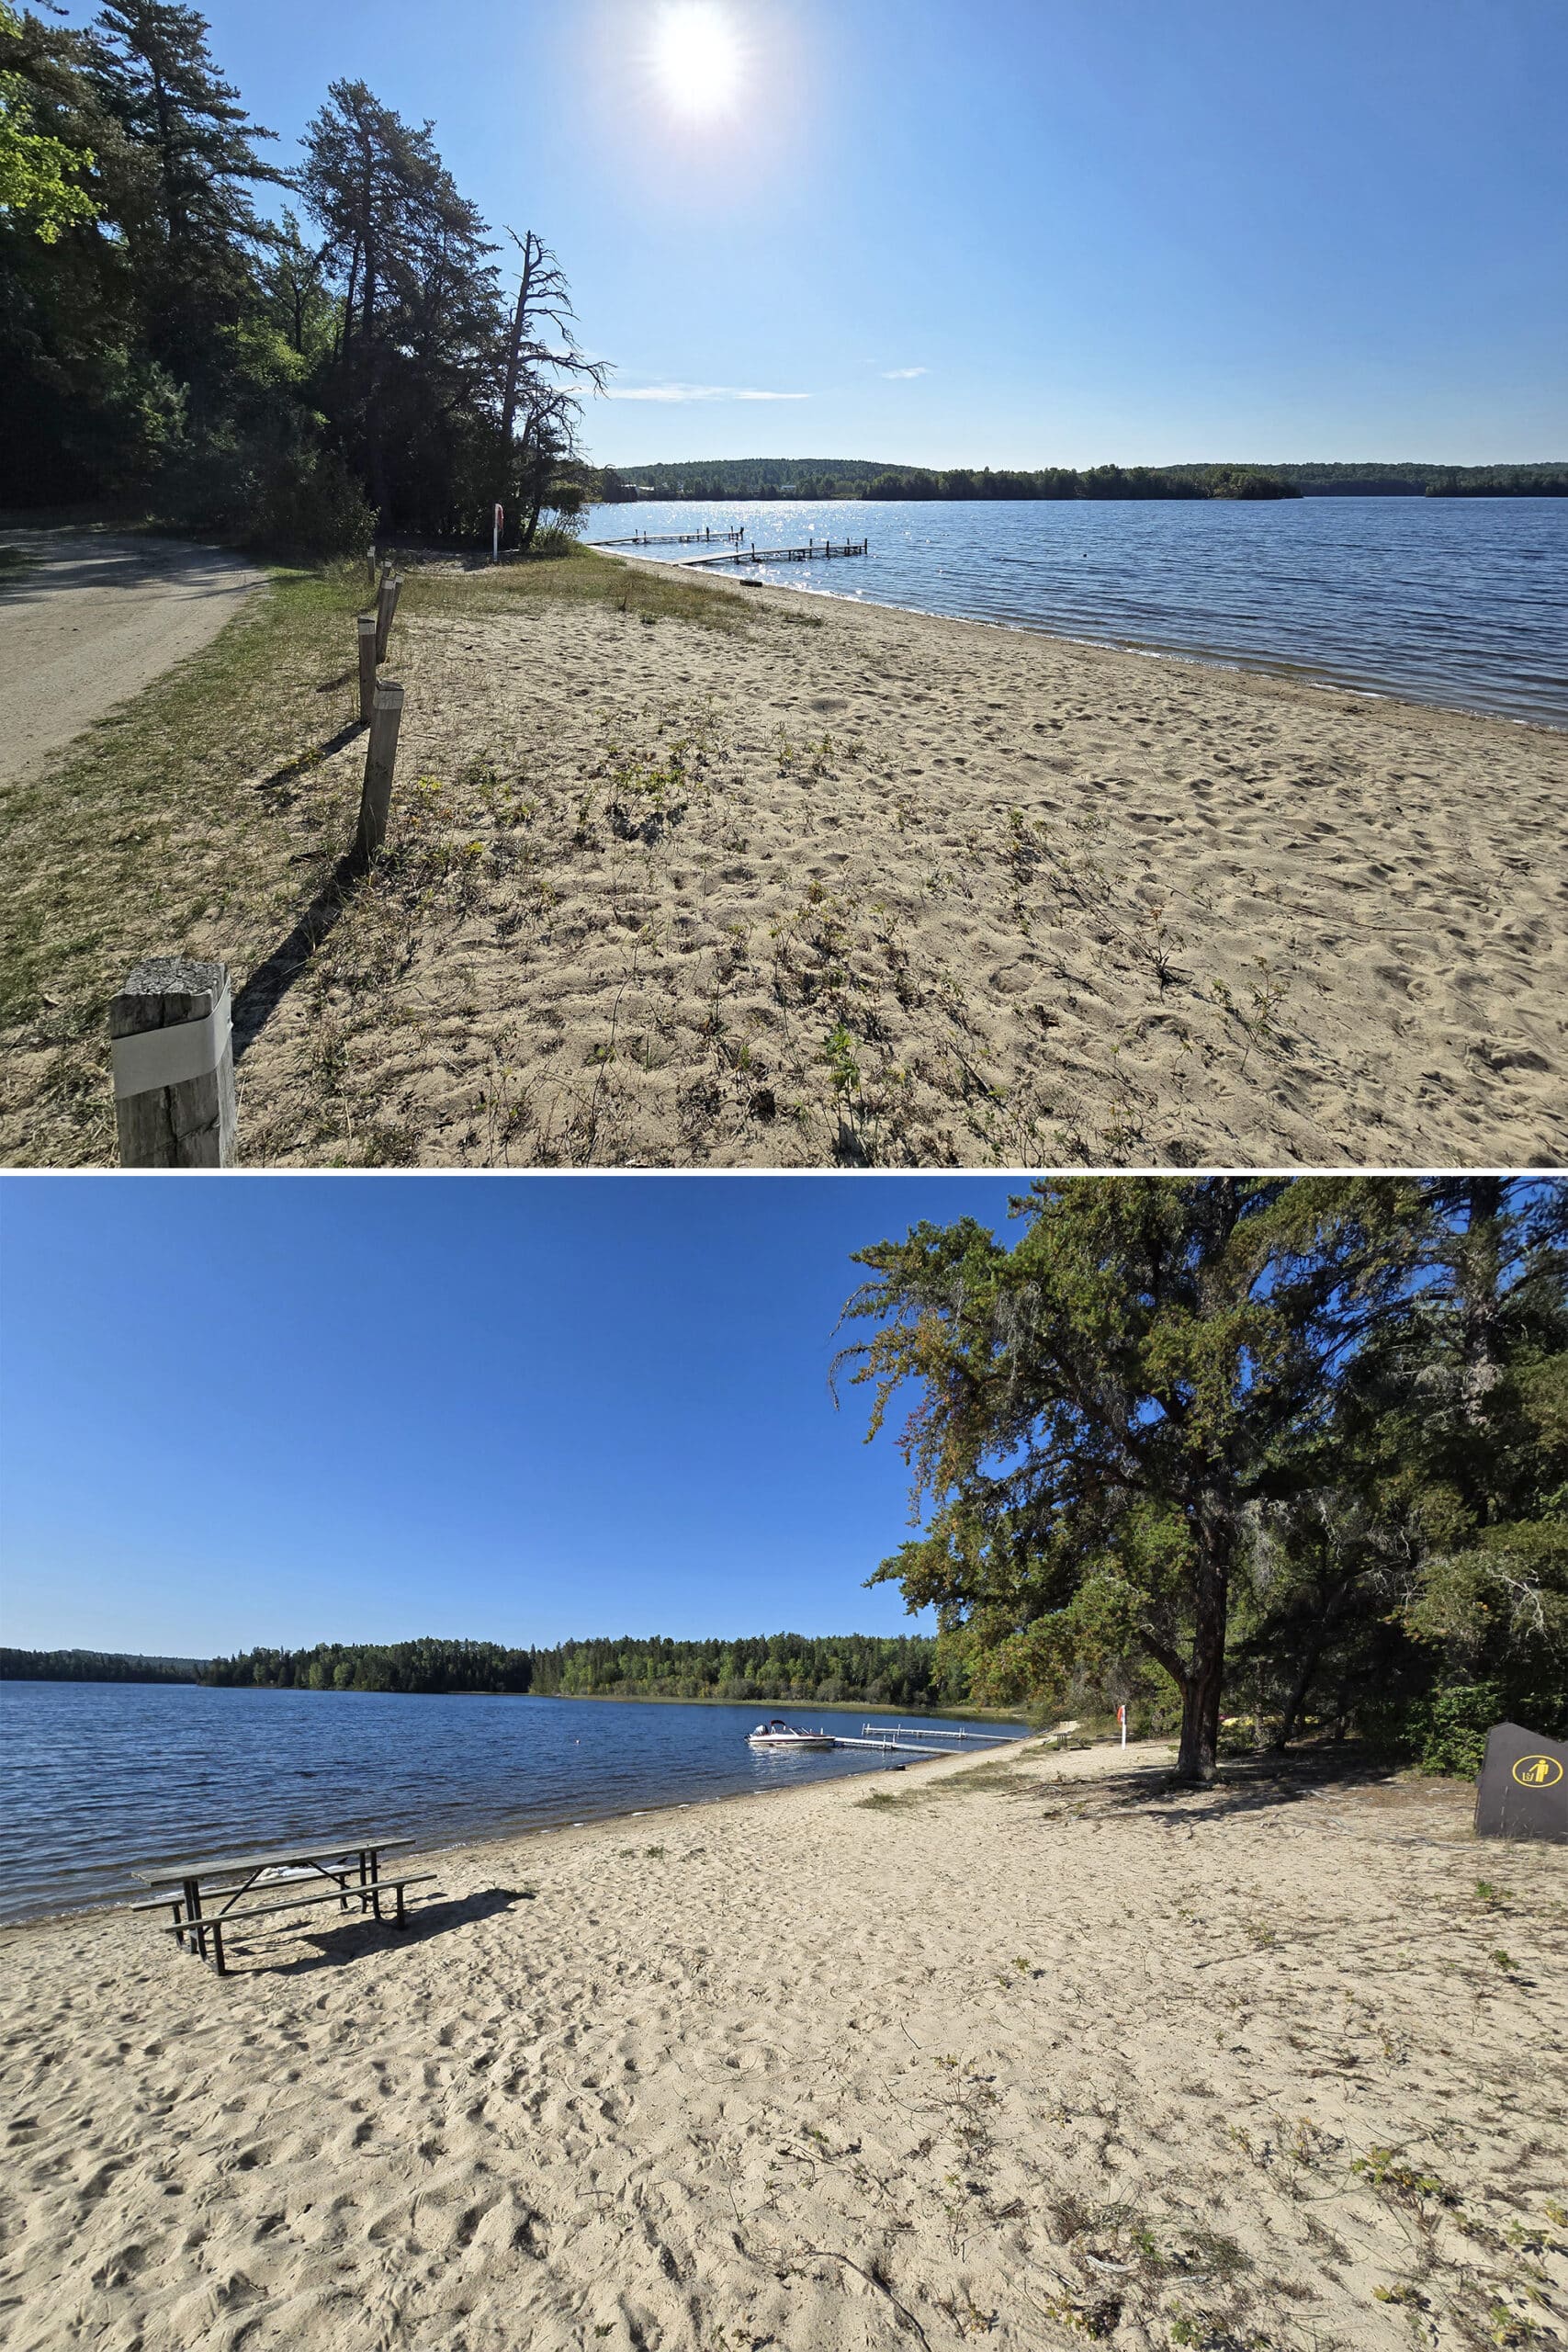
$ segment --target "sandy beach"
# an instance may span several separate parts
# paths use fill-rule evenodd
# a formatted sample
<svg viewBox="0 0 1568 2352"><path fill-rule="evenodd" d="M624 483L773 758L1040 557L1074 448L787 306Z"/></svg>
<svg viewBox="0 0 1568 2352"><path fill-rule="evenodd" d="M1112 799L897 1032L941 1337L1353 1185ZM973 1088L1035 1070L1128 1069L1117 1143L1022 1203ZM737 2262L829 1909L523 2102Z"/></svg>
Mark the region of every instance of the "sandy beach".
<svg viewBox="0 0 1568 2352"><path fill-rule="evenodd" d="M726 631L543 600L524 615L422 613L414 594L390 665L408 686L394 840L402 861L336 930L243 1058L249 1162L312 1165L330 1156L426 1165L1561 1164L1568 1152L1568 739L1546 729L867 605L730 584L750 625ZM355 802L363 752L356 739L309 778L310 797Z"/></svg>
<svg viewBox="0 0 1568 2352"><path fill-rule="evenodd" d="M194 2352L194 2347L692 2347L1111 2345L1233 2347L1551 2345L1568 2338L1568 1878L1562 1852L1474 1842L1468 1788L1418 1781L1241 1781L1207 1794L1168 1793L1155 1747L1057 1754L1028 1750L536 1836L438 1856L440 1895L408 1933L301 1923L220 1983L125 1913L13 1929L4 1944L5 2222L0 2337L7 2346Z"/></svg>
<svg viewBox="0 0 1568 2352"><path fill-rule="evenodd" d="M693 582L666 566L592 556L497 573L410 569L386 670L407 688L387 856L370 877L344 882L366 758L350 655L361 582L345 578L254 597L233 629L76 745L59 775L7 797L12 959L0 1089L0 1156L12 1165L113 1164L105 1004L150 952L220 958L233 975L242 1165L314 1168L1554 1165L1568 1161L1568 736L1545 729L769 587Z"/></svg>

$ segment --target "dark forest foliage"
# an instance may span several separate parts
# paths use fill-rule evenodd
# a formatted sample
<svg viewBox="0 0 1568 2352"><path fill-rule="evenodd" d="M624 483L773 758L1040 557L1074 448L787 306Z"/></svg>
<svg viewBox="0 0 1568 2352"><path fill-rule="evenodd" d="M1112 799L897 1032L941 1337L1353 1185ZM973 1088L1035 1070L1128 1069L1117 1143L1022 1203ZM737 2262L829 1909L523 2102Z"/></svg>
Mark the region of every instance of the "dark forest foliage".
<svg viewBox="0 0 1568 2352"><path fill-rule="evenodd" d="M944 1675L931 1638L777 1634L732 1640L682 1641L626 1637L571 1641L552 1648L502 1649L492 1644L428 1640L388 1645L323 1645L301 1653L261 1650L208 1664L201 1679L213 1683L311 1689L531 1691L537 1695L883 1702L911 1706L966 1695L966 1676L959 1665Z"/></svg>
<svg viewBox="0 0 1568 2352"><path fill-rule="evenodd" d="M359 81L334 82L307 132L300 165L287 169L210 58L204 17L175 0L112 0L81 30L0 0L0 360L6 430L0 439L0 503L141 503L165 519L305 554L362 548L378 527L437 537L488 537L491 503L506 505L508 543L529 545L544 508L580 504L585 471L576 460L577 390L605 374L578 348L567 284L555 256L533 231L515 238L518 285L503 284L498 243L440 160L430 124L409 125ZM258 199L281 187L292 200L275 220Z"/></svg>
<svg viewBox="0 0 1568 2352"><path fill-rule="evenodd" d="M1439 1769L1475 1770L1485 1728L1509 1715L1551 1736L1568 1731L1568 1185L1559 1179L1121 1177L1038 1181L1011 1248L969 1218L859 1252L869 1277L847 1312L877 1327L852 1361L884 1408L915 1398L900 1436L926 1523L871 1579L898 1582L910 1608L936 1607L946 1642L967 1652L976 1700L1037 1705L1128 1703L1147 1721L1179 1724L1184 1773L1213 1772L1226 1713L1248 1718L1250 1738L1281 1747L1307 1726L1363 1733Z"/></svg>
<svg viewBox="0 0 1568 2352"><path fill-rule="evenodd" d="M106 1653L79 1648L48 1651L30 1651L0 1645L0 1680L18 1679L86 1681L168 1682L189 1683L199 1679L204 1662L195 1659Z"/></svg>
<svg viewBox="0 0 1568 2352"><path fill-rule="evenodd" d="M968 1692L968 1668L961 1655L940 1652L935 1639L916 1635L812 1637L784 1634L732 1640L681 1641L627 1636L568 1642L554 1648L509 1648L491 1643L431 1638L395 1644L322 1644L302 1650L263 1648L211 1661L155 1660L108 1657L87 1651L0 1651L0 1678L86 1680L185 1680L225 1687L422 1692L532 1692L542 1695L869 1702L910 1708L963 1702Z"/></svg>

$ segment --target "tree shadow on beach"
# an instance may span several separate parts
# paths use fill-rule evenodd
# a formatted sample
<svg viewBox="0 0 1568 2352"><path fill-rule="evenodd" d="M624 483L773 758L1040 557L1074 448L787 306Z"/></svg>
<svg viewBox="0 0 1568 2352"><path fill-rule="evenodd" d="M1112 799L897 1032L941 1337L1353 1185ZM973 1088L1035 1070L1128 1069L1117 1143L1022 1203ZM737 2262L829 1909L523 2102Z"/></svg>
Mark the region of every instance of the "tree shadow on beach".
<svg viewBox="0 0 1568 2352"><path fill-rule="evenodd" d="M1428 1804L1453 1796L1454 1783L1410 1782L1394 1777L1387 1763L1349 1743L1338 1748L1280 1756L1267 1752L1223 1759L1216 1779L1206 1786L1179 1782L1168 1766L1134 1766L1092 1780L1038 1782L1042 1799L1113 1818L1135 1817L1172 1827L1280 1811L1306 1801L1333 1798L1369 1800L1379 1806Z"/></svg>
<svg viewBox="0 0 1568 2352"><path fill-rule="evenodd" d="M334 1928L306 1930L300 1939L310 1947L303 1953L294 1949L287 1960L273 1961L254 1948L243 1954L243 1967L231 1969L232 1973L266 1972L281 1976L299 1977L325 1968L348 1966L388 1951L422 1944L458 1928L506 1914L514 1905L534 1900L532 1889L489 1888L461 1898L436 1898L416 1911L410 1909L400 1928L389 1918L380 1921L357 1914Z"/></svg>

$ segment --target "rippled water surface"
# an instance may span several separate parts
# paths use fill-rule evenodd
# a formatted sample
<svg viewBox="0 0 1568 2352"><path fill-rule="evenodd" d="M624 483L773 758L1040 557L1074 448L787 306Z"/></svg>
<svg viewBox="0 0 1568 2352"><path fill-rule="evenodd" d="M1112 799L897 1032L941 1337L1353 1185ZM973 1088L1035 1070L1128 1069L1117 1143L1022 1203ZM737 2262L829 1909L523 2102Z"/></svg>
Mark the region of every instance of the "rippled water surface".
<svg viewBox="0 0 1568 2352"><path fill-rule="evenodd" d="M655 503L597 508L589 518L588 537L741 526L757 548L869 538L868 558L755 567L750 574L775 584L1279 672L1381 693L1568 726L1568 499L1446 500L1416 497L1267 502ZM701 550L668 546L646 553L679 561Z"/></svg>
<svg viewBox="0 0 1568 2352"><path fill-rule="evenodd" d="M792 1756L750 1751L744 1736L763 1713L858 1736L864 1709L691 1705L532 1698L256 1691L182 1686L9 1682L0 1685L1 1917L13 1918L79 1905L130 1890L133 1863L248 1850L356 1829L451 1842L886 1769L883 1757L857 1750Z"/></svg>

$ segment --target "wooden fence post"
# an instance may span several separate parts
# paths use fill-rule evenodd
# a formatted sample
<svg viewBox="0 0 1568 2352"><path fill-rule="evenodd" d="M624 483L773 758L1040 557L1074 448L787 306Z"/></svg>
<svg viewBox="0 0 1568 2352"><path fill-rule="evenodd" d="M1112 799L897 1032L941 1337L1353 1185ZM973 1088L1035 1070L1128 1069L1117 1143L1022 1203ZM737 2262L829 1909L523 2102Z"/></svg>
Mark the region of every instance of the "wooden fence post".
<svg viewBox="0 0 1568 2352"><path fill-rule="evenodd" d="M355 863L366 866L383 844L388 822L404 692L401 684L381 681L375 686L358 828L354 853Z"/></svg>
<svg viewBox="0 0 1568 2352"><path fill-rule="evenodd" d="M358 615L356 623L358 657L359 707L360 723L367 727L371 721L377 679L377 652L378 621L374 612Z"/></svg>
<svg viewBox="0 0 1568 2352"><path fill-rule="evenodd" d="M367 550L367 582L370 586L375 587L377 577L377 551L373 542Z"/></svg>
<svg viewBox="0 0 1568 2352"><path fill-rule="evenodd" d="M228 968L221 963L161 956L138 964L108 1007L120 1165L129 1168L227 1169L236 1164L236 1107Z"/></svg>
<svg viewBox="0 0 1568 2352"><path fill-rule="evenodd" d="M401 577L388 572L383 574L378 605L377 658L378 662L386 660L389 636L400 591Z"/></svg>

